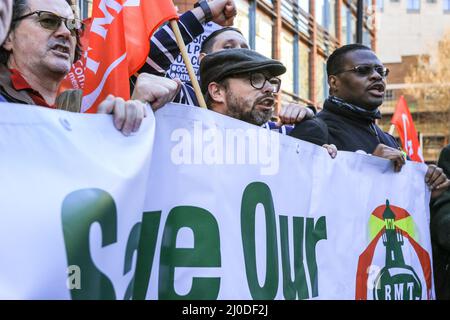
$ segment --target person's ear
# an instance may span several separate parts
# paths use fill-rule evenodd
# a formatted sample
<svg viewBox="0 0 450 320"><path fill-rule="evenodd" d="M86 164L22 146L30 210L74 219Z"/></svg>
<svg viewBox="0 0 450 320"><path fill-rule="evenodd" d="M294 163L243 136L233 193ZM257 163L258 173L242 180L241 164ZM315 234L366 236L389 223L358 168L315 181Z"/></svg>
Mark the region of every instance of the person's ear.
<svg viewBox="0 0 450 320"><path fill-rule="evenodd" d="M9 52L12 52L13 46L13 36L14 38L13 32L9 32L9 33L4 42L2 46L3 48Z"/></svg>
<svg viewBox="0 0 450 320"><path fill-rule="evenodd" d="M221 103L221 104L225 103L225 99L226 93L223 86L215 82L211 82L208 86L208 91L209 95L214 102L215 103Z"/></svg>
<svg viewBox="0 0 450 320"><path fill-rule="evenodd" d="M328 82L330 89L330 93L334 93L334 92L338 91L338 90L340 83L340 82L339 78L335 75L330 75L328 78Z"/></svg>
<svg viewBox="0 0 450 320"><path fill-rule="evenodd" d="M199 62L203 61L202 60L207 54L203 52L202 51L199 55Z"/></svg>

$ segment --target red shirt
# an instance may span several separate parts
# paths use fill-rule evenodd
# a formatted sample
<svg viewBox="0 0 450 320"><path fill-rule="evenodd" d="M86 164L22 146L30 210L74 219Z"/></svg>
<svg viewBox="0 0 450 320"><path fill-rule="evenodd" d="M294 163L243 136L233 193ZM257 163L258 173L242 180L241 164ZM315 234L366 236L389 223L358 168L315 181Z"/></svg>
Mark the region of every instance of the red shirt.
<svg viewBox="0 0 450 320"><path fill-rule="evenodd" d="M32 99L36 105L37 105L49 108L56 109L56 105L49 105L38 91L35 91L24 78L16 69L10 69L11 75L11 82L14 89L18 91L22 90L26 90L26 91Z"/></svg>

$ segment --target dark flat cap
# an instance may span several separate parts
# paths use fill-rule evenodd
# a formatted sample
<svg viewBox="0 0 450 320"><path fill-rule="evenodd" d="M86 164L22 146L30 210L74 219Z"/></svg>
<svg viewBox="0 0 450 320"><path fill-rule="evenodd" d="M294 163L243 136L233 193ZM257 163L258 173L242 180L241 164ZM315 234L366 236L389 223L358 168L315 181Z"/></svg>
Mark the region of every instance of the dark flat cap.
<svg viewBox="0 0 450 320"><path fill-rule="evenodd" d="M267 71L273 76L278 76L286 72L286 69L282 63L276 60L270 59L252 50L246 49L228 49L206 55L202 60L200 66L200 74L201 88L204 95L206 93L209 83L220 81L232 75L260 71Z"/></svg>

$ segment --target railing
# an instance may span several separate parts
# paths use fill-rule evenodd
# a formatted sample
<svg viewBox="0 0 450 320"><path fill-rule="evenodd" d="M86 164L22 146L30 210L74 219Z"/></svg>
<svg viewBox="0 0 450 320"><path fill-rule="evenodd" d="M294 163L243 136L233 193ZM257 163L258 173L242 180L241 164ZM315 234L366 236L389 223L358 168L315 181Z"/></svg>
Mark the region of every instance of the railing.
<svg viewBox="0 0 450 320"><path fill-rule="evenodd" d="M299 31L309 37L310 31L309 14L304 11L299 7L298 3L291 0L286 1L281 1L281 14L285 21L292 25L295 30Z"/></svg>

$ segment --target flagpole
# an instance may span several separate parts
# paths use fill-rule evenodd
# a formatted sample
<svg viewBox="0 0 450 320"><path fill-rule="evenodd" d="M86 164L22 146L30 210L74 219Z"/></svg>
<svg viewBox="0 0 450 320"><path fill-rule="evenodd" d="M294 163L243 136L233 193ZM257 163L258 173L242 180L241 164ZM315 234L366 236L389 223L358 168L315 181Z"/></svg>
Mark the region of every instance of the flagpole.
<svg viewBox="0 0 450 320"><path fill-rule="evenodd" d="M186 47L184 42L176 20L170 20L170 24L173 31L175 35L177 44L178 44L179 48L190 78L199 104L203 108L207 108L205 100L200 88L195 72L188 56Z"/></svg>

